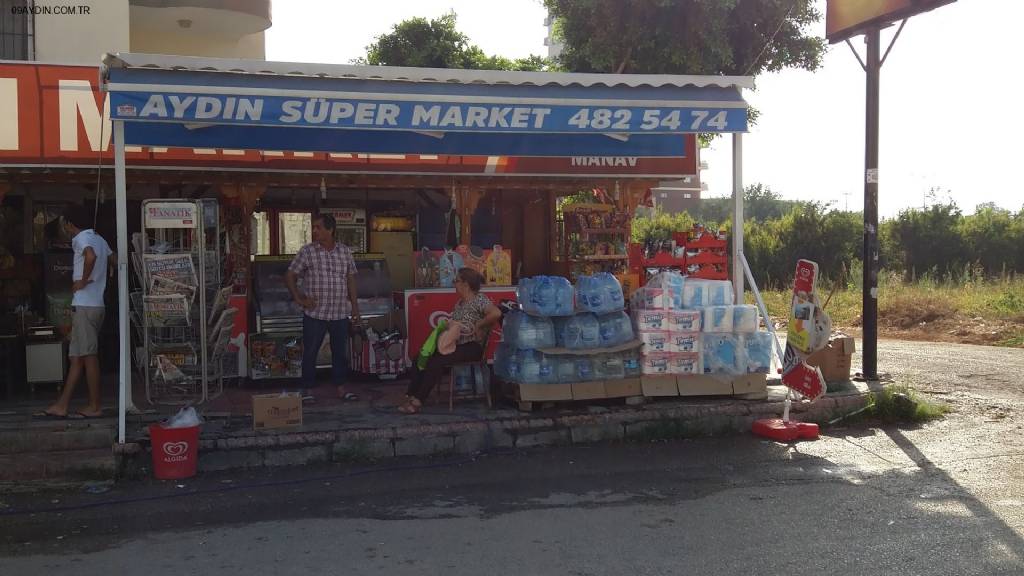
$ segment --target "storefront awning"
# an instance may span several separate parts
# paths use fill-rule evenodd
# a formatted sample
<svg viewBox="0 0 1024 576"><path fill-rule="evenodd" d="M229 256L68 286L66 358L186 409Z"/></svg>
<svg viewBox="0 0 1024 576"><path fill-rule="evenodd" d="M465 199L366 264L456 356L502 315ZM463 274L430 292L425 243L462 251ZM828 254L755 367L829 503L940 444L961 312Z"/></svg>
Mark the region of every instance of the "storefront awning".
<svg viewBox="0 0 1024 576"><path fill-rule="evenodd" d="M583 155L608 156L682 156L682 134L698 132L744 132L747 128L746 105L740 89L753 87L749 77L543 73L284 63L118 53L105 57L100 81L111 94L110 118L125 121L125 143L154 146L284 149L302 151L334 152L552 156Z"/></svg>

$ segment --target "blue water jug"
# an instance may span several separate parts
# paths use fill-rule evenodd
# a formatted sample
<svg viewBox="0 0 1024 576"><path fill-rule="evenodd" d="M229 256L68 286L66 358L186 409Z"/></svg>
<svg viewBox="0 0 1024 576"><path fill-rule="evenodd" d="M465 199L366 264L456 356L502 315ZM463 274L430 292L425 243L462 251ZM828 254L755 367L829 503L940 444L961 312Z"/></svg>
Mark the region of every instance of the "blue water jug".
<svg viewBox="0 0 1024 576"><path fill-rule="evenodd" d="M598 317L600 337L600 345L605 348L617 346L633 340L634 337L631 320L623 311L606 314Z"/></svg>

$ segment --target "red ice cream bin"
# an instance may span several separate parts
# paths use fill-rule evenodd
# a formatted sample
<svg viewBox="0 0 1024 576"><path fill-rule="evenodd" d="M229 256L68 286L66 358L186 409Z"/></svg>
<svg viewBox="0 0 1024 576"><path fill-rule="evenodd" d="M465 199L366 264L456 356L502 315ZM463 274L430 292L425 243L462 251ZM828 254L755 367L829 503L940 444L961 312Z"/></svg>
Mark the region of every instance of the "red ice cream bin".
<svg viewBox="0 0 1024 576"><path fill-rule="evenodd" d="M189 478L196 475L197 469L200 426L195 426L179 428L167 428L158 423L150 425L149 429L151 442L153 471L157 479L168 480Z"/></svg>

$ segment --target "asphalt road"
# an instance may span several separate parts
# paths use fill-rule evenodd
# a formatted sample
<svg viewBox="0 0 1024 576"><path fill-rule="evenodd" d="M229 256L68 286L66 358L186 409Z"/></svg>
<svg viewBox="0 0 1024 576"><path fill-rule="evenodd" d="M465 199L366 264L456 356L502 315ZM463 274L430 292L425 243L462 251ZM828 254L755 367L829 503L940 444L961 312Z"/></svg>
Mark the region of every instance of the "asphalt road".
<svg viewBox="0 0 1024 576"><path fill-rule="evenodd" d="M1024 350L883 342L883 369L950 403L954 411L943 420L922 427L884 428L856 425L830 428L821 440L788 446L744 436L645 444L619 444L494 454L459 460L398 460L379 465L341 465L235 474L210 474L179 484L127 483L97 495L79 489L48 493L0 494L0 574L226 574L616 574L761 574L1024 575L1024 394L1020 393Z"/></svg>

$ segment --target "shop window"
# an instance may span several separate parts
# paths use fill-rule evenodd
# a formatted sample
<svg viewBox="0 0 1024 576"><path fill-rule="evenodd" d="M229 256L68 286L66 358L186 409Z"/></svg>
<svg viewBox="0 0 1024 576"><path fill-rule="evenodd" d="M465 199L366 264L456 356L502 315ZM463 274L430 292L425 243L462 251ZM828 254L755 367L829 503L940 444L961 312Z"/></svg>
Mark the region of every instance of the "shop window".
<svg viewBox="0 0 1024 576"><path fill-rule="evenodd" d="M251 254L258 255L271 255L270 225L269 214L266 212L257 212L252 214L251 231Z"/></svg>
<svg viewBox="0 0 1024 576"><path fill-rule="evenodd" d="M0 0L0 43L0 60L34 60L34 18L31 12L27 8L30 3L28 0Z"/></svg>
<svg viewBox="0 0 1024 576"><path fill-rule="evenodd" d="M310 212L282 212L278 214L279 224L279 254L295 254L305 245L311 242L311 233L312 225Z"/></svg>

